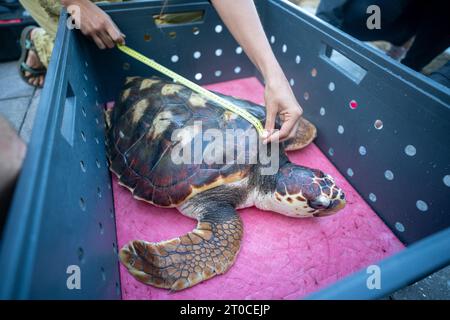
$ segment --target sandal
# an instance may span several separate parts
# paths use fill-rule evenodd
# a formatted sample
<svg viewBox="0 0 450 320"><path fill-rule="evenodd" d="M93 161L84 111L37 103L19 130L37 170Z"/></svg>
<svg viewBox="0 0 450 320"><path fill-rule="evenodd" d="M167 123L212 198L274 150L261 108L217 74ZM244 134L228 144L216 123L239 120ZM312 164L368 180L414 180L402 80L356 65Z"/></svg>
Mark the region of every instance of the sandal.
<svg viewBox="0 0 450 320"><path fill-rule="evenodd" d="M31 33L35 26L27 26L22 32L20 42L22 50L21 56L19 60L19 73L21 77L26 83L30 85L39 88L43 87L39 85L34 85L29 83L30 78L35 78L46 74L46 67L37 68L33 68L26 64L26 61L28 57L28 53L31 51L35 52L38 57L38 55L35 46L31 39ZM31 73L26 76L25 72Z"/></svg>

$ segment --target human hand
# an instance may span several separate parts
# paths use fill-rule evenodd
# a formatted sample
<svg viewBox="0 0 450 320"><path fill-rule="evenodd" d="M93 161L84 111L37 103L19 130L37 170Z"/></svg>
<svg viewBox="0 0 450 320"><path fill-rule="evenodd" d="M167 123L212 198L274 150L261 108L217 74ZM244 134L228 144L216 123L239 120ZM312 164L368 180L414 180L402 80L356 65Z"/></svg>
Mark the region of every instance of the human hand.
<svg viewBox="0 0 450 320"><path fill-rule="evenodd" d="M92 39L100 49L114 48L116 44L125 44L125 36L119 29L109 16L95 4L88 0L61 0L62 5L66 7L70 14L70 6L75 6L79 8L80 22L80 29L83 34L92 38Z"/></svg>
<svg viewBox="0 0 450 320"><path fill-rule="evenodd" d="M302 108L297 101L287 80L283 74L276 77L272 77L266 82L265 89L266 117L265 129L266 133L263 137L263 143L266 144L275 141L283 141L294 137L299 124L298 120L299 120L303 112ZM282 122L281 130L274 130L275 126L275 121L277 114Z"/></svg>

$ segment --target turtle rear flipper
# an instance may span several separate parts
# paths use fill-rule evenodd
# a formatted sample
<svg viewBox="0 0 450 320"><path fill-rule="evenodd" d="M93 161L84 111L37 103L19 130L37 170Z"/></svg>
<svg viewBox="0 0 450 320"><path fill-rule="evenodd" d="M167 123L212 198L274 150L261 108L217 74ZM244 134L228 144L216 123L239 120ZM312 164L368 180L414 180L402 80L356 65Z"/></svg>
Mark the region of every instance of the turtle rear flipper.
<svg viewBox="0 0 450 320"><path fill-rule="evenodd" d="M317 134L317 130L315 126L309 121L302 116L299 121L299 125L295 137L286 141L285 144L285 151L292 151L302 149L309 145L316 138Z"/></svg>
<svg viewBox="0 0 450 320"><path fill-rule="evenodd" d="M242 233L242 223L234 208L230 205L225 205L218 208L214 205L214 210L210 209L203 214L194 230L178 238L157 243L151 243L143 241L132 241L121 249L119 256L121 261L135 278L143 283L176 291L185 289L219 274L225 273L232 265L240 248Z"/></svg>

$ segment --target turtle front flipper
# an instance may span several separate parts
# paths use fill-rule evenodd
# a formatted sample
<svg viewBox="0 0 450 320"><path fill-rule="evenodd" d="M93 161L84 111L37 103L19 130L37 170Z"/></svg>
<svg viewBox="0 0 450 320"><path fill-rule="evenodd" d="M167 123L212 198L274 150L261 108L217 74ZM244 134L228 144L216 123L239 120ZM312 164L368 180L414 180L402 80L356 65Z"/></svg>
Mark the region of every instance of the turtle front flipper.
<svg viewBox="0 0 450 320"><path fill-rule="evenodd" d="M309 145L317 136L317 130L315 126L309 121L302 116L299 121L299 125L295 135L292 139L287 140L285 143L285 151L292 151L302 149Z"/></svg>
<svg viewBox="0 0 450 320"><path fill-rule="evenodd" d="M232 265L239 251L243 231L241 220L233 207L228 206L210 209L200 218L196 229L178 238L157 243L153 243L142 241L133 241L123 247L119 254L120 260L137 280L147 284L176 291L184 289L220 274L225 273Z"/></svg>

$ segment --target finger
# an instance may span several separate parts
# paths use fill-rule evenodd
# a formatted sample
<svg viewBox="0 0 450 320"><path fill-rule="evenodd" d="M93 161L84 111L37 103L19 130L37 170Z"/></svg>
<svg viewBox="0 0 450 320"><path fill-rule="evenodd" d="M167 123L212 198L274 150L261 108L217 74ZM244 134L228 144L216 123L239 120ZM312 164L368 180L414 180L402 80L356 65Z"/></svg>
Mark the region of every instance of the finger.
<svg viewBox="0 0 450 320"><path fill-rule="evenodd" d="M285 122L284 122L280 130L275 132L270 136L269 137L267 143L270 142L281 142L287 139L289 135L293 130L297 122L295 118L292 118Z"/></svg>
<svg viewBox="0 0 450 320"><path fill-rule="evenodd" d="M103 31L98 34L100 38L107 48L111 49L115 47L115 43L114 42L111 38L107 32L108 31Z"/></svg>
<svg viewBox="0 0 450 320"><path fill-rule="evenodd" d="M107 26L107 31L109 35L114 42L114 43L124 45L125 43L125 36L124 34L120 32L119 28L115 25L115 23L111 21L111 24Z"/></svg>
<svg viewBox="0 0 450 320"><path fill-rule="evenodd" d="M296 124L295 124L287 138L285 140L291 139L295 137L297 134L298 129L300 124L300 121L296 121Z"/></svg>
<svg viewBox="0 0 450 320"><path fill-rule="evenodd" d="M92 38L93 40L96 44L98 48L102 50L106 48L103 42L97 35L93 35Z"/></svg>

